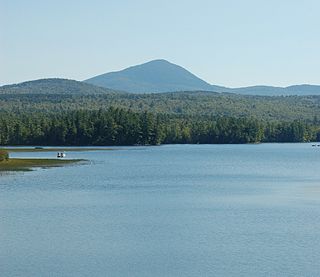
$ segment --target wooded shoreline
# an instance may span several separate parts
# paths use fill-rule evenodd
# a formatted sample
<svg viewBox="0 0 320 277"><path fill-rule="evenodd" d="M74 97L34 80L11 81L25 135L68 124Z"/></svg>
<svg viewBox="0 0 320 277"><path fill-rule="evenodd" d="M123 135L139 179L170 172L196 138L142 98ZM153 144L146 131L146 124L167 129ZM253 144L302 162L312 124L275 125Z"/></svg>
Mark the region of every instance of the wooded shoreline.
<svg viewBox="0 0 320 277"><path fill-rule="evenodd" d="M52 114L40 113L25 113L21 112L16 114L6 113L2 114L0 122L0 146L31 146L35 145L42 146L48 145L55 146L98 146L96 147L171 144L236 144L270 142L307 142L320 140L320 124L316 116L313 122L307 122L300 120L271 122L250 117L210 116L190 116L184 115L176 116L146 112L134 112L130 110L115 108L96 111L87 110L71 111Z"/></svg>

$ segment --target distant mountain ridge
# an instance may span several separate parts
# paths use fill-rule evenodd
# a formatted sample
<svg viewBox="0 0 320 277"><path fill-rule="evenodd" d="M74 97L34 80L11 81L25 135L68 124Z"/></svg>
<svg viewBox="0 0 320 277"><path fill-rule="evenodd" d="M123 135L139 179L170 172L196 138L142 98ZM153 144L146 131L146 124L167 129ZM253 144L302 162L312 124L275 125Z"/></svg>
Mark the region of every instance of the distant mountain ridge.
<svg viewBox="0 0 320 277"><path fill-rule="evenodd" d="M232 88L228 90L228 92L247 95L251 95L272 96L279 96L284 95L282 96L297 95L301 96L312 95L320 95L320 86L318 85L313 85L304 84L300 85L296 85L285 87L263 86L256 86L237 88Z"/></svg>
<svg viewBox="0 0 320 277"><path fill-rule="evenodd" d="M115 91L106 88L98 87L93 85L78 81L66 79L54 78L49 78L47 79L42 79L24 82L17 84L7 85L0 87L0 94L70 94L74 95L93 94L98 94L115 93Z"/></svg>
<svg viewBox="0 0 320 277"><path fill-rule="evenodd" d="M295 95L299 96L314 95L320 96L320 85L296 85L285 87L261 86L255 86L236 88L231 88L209 84L182 67L171 63L165 60L155 60L139 65L130 67L120 71L103 74L81 82L73 80L57 78L52 78L29 81L17 84L0 86L0 94L64 94L79 95L98 94L123 93L156 93L173 92L202 91L222 93L230 93L246 95L269 96L284 96Z"/></svg>
<svg viewBox="0 0 320 277"><path fill-rule="evenodd" d="M118 90L126 91L132 93L154 93L165 92L188 91L205 91L224 92L251 95L276 96L283 95L320 95L320 86L316 85L297 85L286 87L260 86L254 86L238 88L230 88L222 86L212 85L201 79L182 67L169 62L165 60L154 60L149 62L124 69L119 71L107 73L93 77L84 81L84 82L98 86Z"/></svg>

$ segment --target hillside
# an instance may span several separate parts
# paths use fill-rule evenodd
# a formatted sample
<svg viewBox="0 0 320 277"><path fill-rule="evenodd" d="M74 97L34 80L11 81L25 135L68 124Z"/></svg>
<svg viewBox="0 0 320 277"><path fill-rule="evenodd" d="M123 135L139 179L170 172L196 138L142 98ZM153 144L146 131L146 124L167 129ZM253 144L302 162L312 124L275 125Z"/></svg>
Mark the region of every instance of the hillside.
<svg viewBox="0 0 320 277"><path fill-rule="evenodd" d="M0 94L19 94L17 95L26 94L43 94L47 95L54 94L79 95L94 94L98 94L115 93L116 91L112 90L91 85L86 83L73 80L54 78L48 79L42 79L31 81L21 83L12 85L8 85L0 87Z"/></svg>
<svg viewBox="0 0 320 277"><path fill-rule="evenodd" d="M105 109L109 107L116 107L138 111L147 111L159 114L165 114L177 116L220 116L253 117L259 119L268 121L283 120L287 121L298 119L313 121L315 117L320 114L320 96L288 96L284 97L280 96L271 97L263 96L251 96L232 94L224 94L208 92L179 92L174 93L146 94L127 94L123 93L95 94L86 95L82 94L0 94L0 111L5 112L19 112L23 111L38 112L57 112L69 110L77 110L81 109L94 110Z"/></svg>

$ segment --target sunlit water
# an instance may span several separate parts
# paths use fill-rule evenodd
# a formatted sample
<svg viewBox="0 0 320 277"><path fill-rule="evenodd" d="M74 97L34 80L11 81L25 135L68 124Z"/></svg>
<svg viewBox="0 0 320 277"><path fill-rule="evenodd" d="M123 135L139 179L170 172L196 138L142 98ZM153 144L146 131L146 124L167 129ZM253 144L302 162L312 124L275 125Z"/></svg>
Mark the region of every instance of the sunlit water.
<svg viewBox="0 0 320 277"><path fill-rule="evenodd" d="M313 147L309 144L263 144L259 145L186 145L151 147L128 147L113 151L68 152L68 158L88 158L88 163L59 168L39 169L31 172L0 175L0 276L138 276L284 276L320 276L320 147ZM20 157L53 157L55 152L42 153L14 153Z"/></svg>

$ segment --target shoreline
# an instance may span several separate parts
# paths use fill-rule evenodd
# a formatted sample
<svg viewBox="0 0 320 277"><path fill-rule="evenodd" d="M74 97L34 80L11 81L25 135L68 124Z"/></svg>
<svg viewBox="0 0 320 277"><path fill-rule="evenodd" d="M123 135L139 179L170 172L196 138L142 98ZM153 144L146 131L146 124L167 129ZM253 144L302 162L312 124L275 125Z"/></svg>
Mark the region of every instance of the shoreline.
<svg viewBox="0 0 320 277"><path fill-rule="evenodd" d="M4 161L0 162L0 172L24 171L32 171L34 167L35 168L44 168L59 167L76 163L84 162L88 160L82 159L52 159L30 158L10 158L8 161Z"/></svg>
<svg viewBox="0 0 320 277"><path fill-rule="evenodd" d="M19 146L14 148L12 147L2 147L0 148L9 152L63 152L72 151L76 152L91 151L113 151L118 149L112 148L103 148L99 147L99 148L90 147L86 148L77 147L71 148L73 147L67 148L69 147L48 147L46 146L37 148L33 147L22 147L20 148Z"/></svg>

